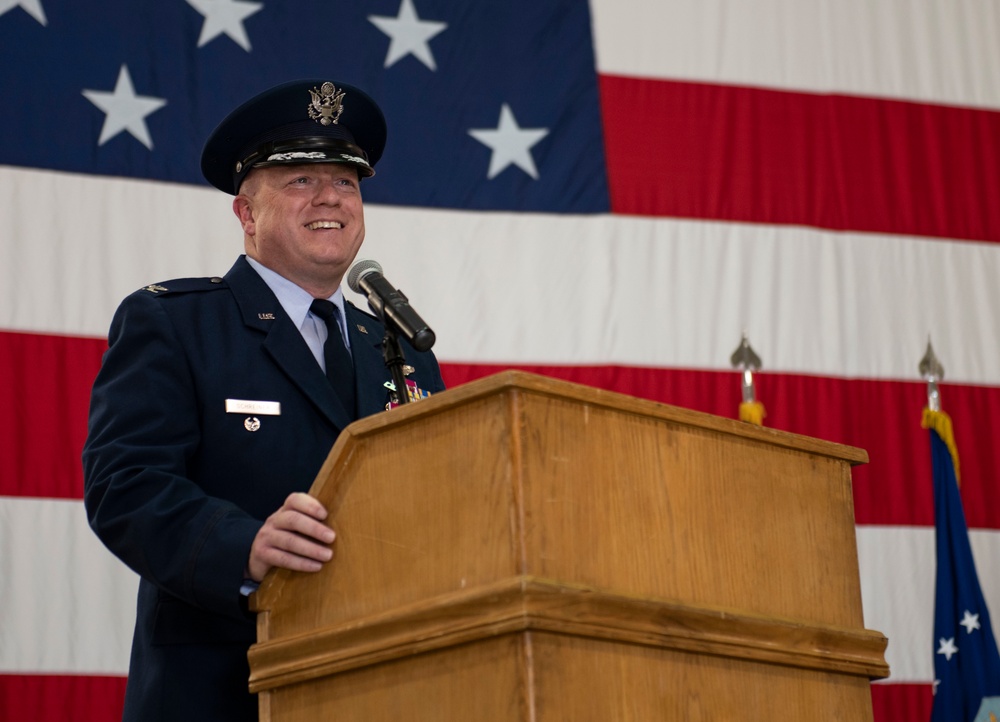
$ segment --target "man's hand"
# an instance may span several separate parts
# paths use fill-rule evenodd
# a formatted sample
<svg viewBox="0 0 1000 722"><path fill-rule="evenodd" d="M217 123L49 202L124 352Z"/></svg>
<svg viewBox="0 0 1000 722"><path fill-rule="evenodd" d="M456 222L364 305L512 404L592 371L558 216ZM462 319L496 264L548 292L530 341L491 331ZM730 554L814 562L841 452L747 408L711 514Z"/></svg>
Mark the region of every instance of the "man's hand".
<svg viewBox="0 0 1000 722"><path fill-rule="evenodd" d="M318 500L304 493L294 493L289 495L282 506L266 520L254 539L251 548L247 569L250 578L259 583L273 566L297 571L316 572L334 555L330 546L336 537L334 531L322 522L328 516L325 508Z"/></svg>

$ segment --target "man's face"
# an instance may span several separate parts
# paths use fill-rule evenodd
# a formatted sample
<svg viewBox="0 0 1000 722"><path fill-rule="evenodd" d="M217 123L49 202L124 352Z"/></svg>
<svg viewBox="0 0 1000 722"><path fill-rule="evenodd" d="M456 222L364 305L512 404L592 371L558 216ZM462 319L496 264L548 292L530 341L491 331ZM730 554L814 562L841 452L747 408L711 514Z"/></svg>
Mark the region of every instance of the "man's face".
<svg viewBox="0 0 1000 722"><path fill-rule="evenodd" d="M332 294L355 257L364 239L365 231L362 202L357 171L353 167L334 164L275 165L251 170L232 205L244 229L247 255L316 295Z"/></svg>

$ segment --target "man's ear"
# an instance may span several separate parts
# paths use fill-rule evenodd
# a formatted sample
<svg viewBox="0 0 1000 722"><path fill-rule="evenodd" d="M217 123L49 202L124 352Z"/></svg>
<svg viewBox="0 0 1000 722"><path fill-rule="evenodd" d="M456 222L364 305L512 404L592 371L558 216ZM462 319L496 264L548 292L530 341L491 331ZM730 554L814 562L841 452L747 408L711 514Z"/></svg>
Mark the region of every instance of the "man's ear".
<svg viewBox="0 0 1000 722"><path fill-rule="evenodd" d="M247 196L240 194L235 197L232 205L233 211L240 221L242 227L246 235L253 235L254 231L254 218L252 204L250 200Z"/></svg>

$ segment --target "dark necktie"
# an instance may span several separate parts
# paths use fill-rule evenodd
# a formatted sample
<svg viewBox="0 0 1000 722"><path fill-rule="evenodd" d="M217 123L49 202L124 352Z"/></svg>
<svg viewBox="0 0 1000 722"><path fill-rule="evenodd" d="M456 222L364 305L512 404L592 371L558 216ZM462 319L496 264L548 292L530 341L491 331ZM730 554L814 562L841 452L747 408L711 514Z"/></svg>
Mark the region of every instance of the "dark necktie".
<svg viewBox="0 0 1000 722"><path fill-rule="evenodd" d="M352 419L356 418L354 371L351 355L346 347L338 320L340 313L338 307L327 299L314 299L309 309L325 322L328 330L327 339L324 345L324 357L327 376L334 390Z"/></svg>

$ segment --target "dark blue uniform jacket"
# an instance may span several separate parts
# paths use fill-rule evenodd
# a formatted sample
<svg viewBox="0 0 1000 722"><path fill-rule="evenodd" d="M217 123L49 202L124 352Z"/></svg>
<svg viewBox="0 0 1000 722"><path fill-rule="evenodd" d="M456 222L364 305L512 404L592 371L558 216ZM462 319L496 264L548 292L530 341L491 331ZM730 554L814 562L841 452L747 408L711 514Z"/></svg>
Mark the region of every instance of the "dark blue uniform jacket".
<svg viewBox="0 0 1000 722"><path fill-rule="evenodd" d="M255 639L255 625L239 592L252 541L264 519L280 507L291 491L307 491L340 431L351 421L301 336L263 280L242 256L223 279L185 279L154 285L133 293L120 305L110 329L109 347L93 390L88 437L84 450L85 504L91 526L107 547L141 576L124 720L256 720L256 699L248 693L247 649ZM384 383L391 378L380 353L384 329L380 321L348 304L346 313L355 368L359 417L383 411L389 398ZM407 363L417 369L408 377L430 393L444 389L439 367L432 353L419 353L404 344ZM226 412L226 399L280 402L280 416Z"/></svg>

